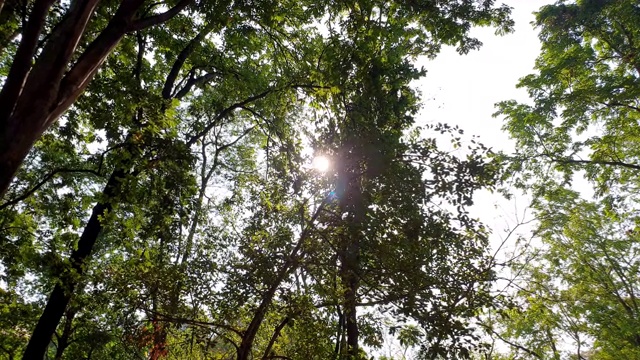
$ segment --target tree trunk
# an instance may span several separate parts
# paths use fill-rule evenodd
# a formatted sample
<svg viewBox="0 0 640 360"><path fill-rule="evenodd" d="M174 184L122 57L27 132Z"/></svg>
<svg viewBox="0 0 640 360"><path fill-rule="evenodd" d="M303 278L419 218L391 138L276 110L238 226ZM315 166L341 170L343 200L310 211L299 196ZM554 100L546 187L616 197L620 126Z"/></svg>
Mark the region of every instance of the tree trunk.
<svg viewBox="0 0 640 360"><path fill-rule="evenodd" d="M60 276L60 281L56 283L43 312L32 334L28 344L24 352L23 359L43 359L56 329L68 305L72 295L78 283L78 277L83 274L86 261L91 252L102 229L100 218L110 211L112 206L110 198L117 194L119 183L125 172L121 169L113 172L108 181L103 192L104 202L100 202L95 205L90 218L79 240L77 250L73 251L70 258L71 268Z"/></svg>
<svg viewBox="0 0 640 360"><path fill-rule="evenodd" d="M360 239L362 235L362 225L366 211L363 198L361 163L362 159L358 151L345 151L345 157L342 169L339 170L338 190L340 213L348 214L342 226L346 229L340 236L338 255L340 262L340 276L342 287L342 301L343 317L346 336L346 348L341 349L341 358L353 360L358 359L359 353L359 331L357 321L357 300L359 285L360 247Z"/></svg>
<svg viewBox="0 0 640 360"><path fill-rule="evenodd" d="M283 265L276 277L276 278L267 291L263 294L261 302L256 310L252 319L247 329L242 337L242 341L237 351L237 360L247 360L251 354L251 351L255 337L277 290L286 277L297 267L301 255L299 253L304 242L310 234L316 220L330 199L326 198L318 207L312 217L307 223L305 228L300 235L299 240L289 254L286 261Z"/></svg>
<svg viewBox="0 0 640 360"><path fill-rule="evenodd" d="M58 337L56 352L54 359L57 360L62 360L62 356L64 352L72 342L71 337L73 333L74 329L72 325L76 314L76 310L69 310L67 312L62 334Z"/></svg>
<svg viewBox="0 0 640 360"><path fill-rule="evenodd" d="M33 145L40 137L77 99L83 92L107 57L128 32L140 30L169 20L187 6L193 0L182 0L175 6L164 13L141 19L136 19L139 8L144 4L144 0L135 0L123 1L106 27L88 46L71 68L67 71L82 37L99 0L74 1L66 14L49 35L37 58L34 59L49 10L55 0L36 0L34 4L7 77L0 93L0 198L4 197L17 171Z"/></svg>
<svg viewBox="0 0 640 360"><path fill-rule="evenodd" d="M344 323L346 335L346 348L342 350L342 358L350 359L357 359L359 352L359 331L357 321L357 294L359 287L359 279L358 277L360 245L357 223L355 226L348 226L349 230L342 240L344 246L341 250L340 259L341 264L340 271L340 276L343 289L343 309Z"/></svg>
<svg viewBox="0 0 640 360"><path fill-rule="evenodd" d="M343 353L347 359L357 359L359 351L359 331L357 321L357 294L359 283L356 271L358 264L357 255L359 251L357 242L355 241L347 247L345 255L342 260L341 269L341 278L344 289L343 302L347 341L346 343L347 347Z"/></svg>

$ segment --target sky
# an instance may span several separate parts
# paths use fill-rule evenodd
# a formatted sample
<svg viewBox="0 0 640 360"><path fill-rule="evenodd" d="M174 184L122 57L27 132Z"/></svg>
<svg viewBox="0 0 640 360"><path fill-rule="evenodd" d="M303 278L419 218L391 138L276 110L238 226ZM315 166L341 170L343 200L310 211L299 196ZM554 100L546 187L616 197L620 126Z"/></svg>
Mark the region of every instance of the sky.
<svg viewBox="0 0 640 360"><path fill-rule="evenodd" d="M528 0L511 0L503 2L512 7L512 16L515 22L515 32L502 36L495 36L493 28L474 28L471 34L483 42L482 48L465 55L459 55L452 46L444 48L441 54L434 60L418 59L417 66L422 66L428 71L427 76L416 84L423 94L424 106L419 117L421 121L432 122L443 121L460 125L470 134L480 135L488 144L499 150L507 150L510 146L507 135L500 131L501 121L491 117L495 111L494 103L504 100L513 99L524 101L528 98L524 89L515 89L518 79L532 72L535 59L541 50L537 34L531 23L534 19L533 12L552 1Z"/></svg>
<svg viewBox="0 0 640 360"><path fill-rule="evenodd" d="M504 120L491 116L496 110L494 104L500 101L513 99L523 102L528 102L528 95L524 89L515 89L518 79L533 72L533 67L540 50L540 44L537 31L532 24L535 19L534 12L544 5L555 2L547 0L509 0L501 2L512 7L512 17L515 22L515 32L502 36L496 36L493 28L476 28L472 30L472 35L483 41L483 47L466 55L459 55L453 47L444 48L435 60L419 59L416 65L424 67L427 71L427 76L416 83L416 87L422 92L423 107L418 116L418 124L444 122L457 125L465 131L465 138L470 139L472 135L478 135L482 143L496 151L513 152L514 144L507 134L501 130ZM527 212L528 198L521 195L507 201L499 195L483 191L475 196L475 204L471 211L471 215L478 218L492 230L491 243L493 248L497 249L510 230L520 222L530 220L530 212ZM530 228L521 227L518 233L526 236ZM513 246L513 241L508 242L506 250Z"/></svg>

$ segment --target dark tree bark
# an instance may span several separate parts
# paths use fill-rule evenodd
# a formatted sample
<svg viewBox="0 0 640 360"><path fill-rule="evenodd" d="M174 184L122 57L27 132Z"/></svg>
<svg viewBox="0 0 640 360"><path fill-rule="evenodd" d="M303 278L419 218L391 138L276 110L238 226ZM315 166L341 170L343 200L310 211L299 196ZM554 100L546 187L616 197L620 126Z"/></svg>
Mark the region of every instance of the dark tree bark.
<svg viewBox="0 0 640 360"><path fill-rule="evenodd" d="M357 292L359 287L359 283L357 275L359 245L357 240L349 243L341 260L341 278L344 289L343 300L344 316L346 332L347 346L343 354L349 359L357 359L359 348L359 331L357 321Z"/></svg>
<svg viewBox="0 0 640 360"><path fill-rule="evenodd" d="M359 277L358 273L359 265L360 244L357 224L352 224L356 226L348 226L349 230L342 240L342 247L340 257L340 276L343 289L343 309L344 323L346 335L346 347L341 354L349 359L357 359L359 351L359 331L357 321L357 312L359 281Z"/></svg>
<svg viewBox="0 0 640 360"><path fill-rule="evenodd" d="M54 359L57 360L61 360L64 352L72 342L71 337L74 331L73 325L73 321L76 314L76 310L72 307L66 311L65 321L62 334L58 338L56 352Z"/></svg>
<svg viewBox="0 0 640 360"><path fill-rule="evenodd" d="M342 297L343 324L346 335L346 348L341 349L341 359L358 359L359 353L359 331L357 321L358 292L360 284L359 278L360 258L360 240L362 236L362 226L365 216L366 208L364 203L362 186L363 176L362 165L364 160L357 146L352 148L353 144L358 144L357 140L347 141L343 154L342 168L339 170L337 192L339 199L340 213L348 214L343 224L345 231L341 234L339 239L338 258L340 262L339 274L343 290Z"/></svg>
<svg viewBox="0 0 640 360"><path fill-rule="evenodd" d="M282 330L291 320L291 317L288 316L283 319L279 325L275 328L271 338L265 350L263 355L262 360L266 360L270 358L272 349Z"/></svg>
<svg viewBox="0 0 640 360"><path fill-rule="evenodd" d="M245 332L237 352L237 360L246 360L250 358L253 342L261 324L262 324L268 308L272 302L276 291L292 269L293 261L289 261L281 270L277 278L267 291L263 294L262 299L260 304L254 313L254 315L250 323Z"/></svg>
<svg viewBox="0 0 640 360"><path fill-rule="evenodd" d="M168 20L177 14L194 0L182 0L175 6L164 13L141 19L136 18L145 0L123 0L113 17L103 31L93 40L69 69L79 43L100 0L74 1L63 18L49 35L40 53L36 56L38 44L50 9L55 0L35 0L7 77L0 93L0 199L4 196L17 171L36 140L72 105L85 89L107 57L127 33L143 29Z"/></svg>
<svg viewBox="0 0 640 360"><path fill-rule="evenodd" d="M60 281L55 287L32 335L23 357L25 359L39 359L43 358L47 348L77 285L79 276L83 274L83 268L93 248L102 229L99 219L113 207L112 198L120 193L120 187L121 179L128 175L132 176L140 170L126 170L135 165L135 155L128 159L126 163L113 171L103 192L102 199L106 199L94 206L92 214L85 228L78 244L78 249L72 253L70 259L72 271L61 275ZM229 114L235 109L252 102L263 98L273 91L269 90L234 104L223 110L216 118L216 122ZM179 99L184 96L199 82L200 77L194 81L187 81L185 85L174 91L163 91L165 101L174 98ZM174 82L180 71L173 71L181 68L185 61L179 58L174 64L172 69L166 80L164 90ZM144 151L136 146L130 136L125 142L125 148L133 154L140 154ZM186 145L190 145L207 132L203 132L193 137ZM222 146L217 150L221 151L234 144L235 141ZM189 44L190 49L186 56L193 51L193 45ZM216 124L211 124L204 130L208 131ZM144 44L140 43L140 51L144 51ZM177 95L170 96L171 92Z"/></svg>
<svg viewBox="0 0 640 360"><path fill-rule="evenodd" d="M251 321L249 325L245 331L241 342L237 352L237 360L248 360L250 357L254 339L266 315L268 308L271 304L275 294L280 285L286 278L297 266L299 258L299 251L302 245L303 241L308 235L308 227L301 236L299 241L291 252L286 262L280 270L274 281L264 294L258 307L255 311Z"/></svg>
<svg viewBox="0 0 640 360"><path fill-rule="evenodd" d="M43 359L52 337L70 301L72 295L78 283L77 278L83 274L86 259L90 254L102 228L100 218L112 209L111 198L118 192L120 180L126 175L123 170L113 172L109 179L103 192L105 200L96 204L93 209L92 214L79 240L77 249L73 252L70 258L71 267L61 275L59 280L51 294L44 310L33 332L23 355L23 359Z"/></svg>
<svg viewBox="0 0 640 360"><path fill-rule="evenodd" d="M310 235L315 222L328 201L328 197L319 205L314 214L307 223L305 228L300 235L299 240L289 254L286 261L280 269L274 281L264 294L258 307L255 311L252 319L249 325L243 334L241 343L237 351L237 360L246 360L250 358L254 340L267 312L268 308L271 304L278 288L290 273L295 270L298 265L301 256L300 251L304 242Z"/></svg>

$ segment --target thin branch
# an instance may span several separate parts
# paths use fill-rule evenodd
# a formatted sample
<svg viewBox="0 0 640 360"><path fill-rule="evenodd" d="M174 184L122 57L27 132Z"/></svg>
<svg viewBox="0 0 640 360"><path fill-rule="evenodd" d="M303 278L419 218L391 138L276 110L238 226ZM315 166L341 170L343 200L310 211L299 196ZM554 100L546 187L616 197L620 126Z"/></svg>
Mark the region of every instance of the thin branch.
<svg viewBox="0 0 640 360"><path fill-rule="evenodd" d="M209 124L201 131L191 137L186 143L187 146L191 146L199 139L205 135L216 125L218 121L227 116L235 110L240 108L250 103L263 98L273 92L278 91L275 89L268 89L256 95L247 98L242 101L235 103L221 111L213 120L210 124Z"/></svg>
<svg viewBox="0 0 640 360"><path fill-rule="evenodd" d="M62 169L57 169L51 172L37 184L35 186L16 198L5 203L0 206L0 210L16 204L30 196L55 176L62 173L85 173L92 174L96 176L101 176L100 172L92 169L72 169L60 168Z"/></svg>
<svg viewBox="0 0 640 360"><path fill-rule="evenodd" d="M185 318L171 316L164 314L148 309L143 309L146 311L159 317L155 319L156 321L182 324L186 324L204 327L213 327L228 330L242 337L243 336L243 332L229 325L221 323L210 322L194 320Z"/></svg>
<svg viewBox="0 0 640 360"><path fill-rule="evenodd" d="M534 351L526 348L518 344L512 342L504 338L488 326L483 324L479 324L494 335L499 339L505 343L515 348L525 352L539 359L542 359L542 357Z"/></svg>
<svg viewBox="0 0 640 360"><path fill-rule="evenodd" d="M640 112L640 107L635 106L627 104L623 104L623 103L616 101L612 101L614 102L604 103L606 102L601 102L601 104L609 108L620 107L628 108L629 109Z"/></svg>
<svg viewBox="0 0 640 360"><path fill-rule="evenodd" d="M193 2L193 0L181 0L180 2L170 9L163 13L156 15L140 19L134 22L129 26L128 31L137 31L145 29L154 25L162 23L168 21L179 13Z"/></svg>
<svg viewBox="0 0 640 360"><path fill-rule="evenodd" d="M577 164L588 165L592 164L599 165L605 165L622 167L636 170L640 170L640 165L633 164L620 161L594 160L586 160L567 158L557 158L552 155L548 153L544 153L535 157L547 157L550 161L562 164ZM507 157L508 160L517 161L525 161L529 158Z"/></svg>

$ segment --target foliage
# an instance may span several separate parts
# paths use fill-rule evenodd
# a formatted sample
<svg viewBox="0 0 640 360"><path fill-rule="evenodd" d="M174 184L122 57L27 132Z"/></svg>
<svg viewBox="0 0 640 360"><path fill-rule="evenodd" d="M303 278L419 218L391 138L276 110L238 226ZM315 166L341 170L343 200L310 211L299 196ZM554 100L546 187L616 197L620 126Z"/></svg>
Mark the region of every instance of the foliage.
<svg viewBox="0 0 640 360"><path fill-rule="evenodd" d="M472 318L489 300L487 289L493 276L485 253L486 229L466 213L477 189L494 187L497 170L480 145L461 158L438 149L434 133L457 138L462 131L442 124L420 130L413 125L420 99L409 83L425 74L410 63L418 55L435 56L442 45L455 45L462 54L481 45L467 34L472 25L496 25L502 32L509 29L508 9L485 2L464 0L433 3L375 2L200 2L160 26L137 28L121 38L73 106L38 139L0 206L0 236L2 288L2 350L9 356L31 356L30 345L40 343L47 357L59 359L148 359L355 358L367 356L360 343L370 348L381 347L383 332L395 333L407 345L419 347L425 358L467 357L478 342L472 328ZM117 6L110 2L99 7L87 31L96 37ZM323 175L305 167L313 153L331 157L333 167ZM81 51L90 48L90 35L80 40ZM2 64L12 63L9 47Z"/></svg>
<svg viewBox="0 0 640 360"><path fill-rule="evenodd" d="M562 2L544 7L536 14L543 50L536 62L537 73L523 77L518 85L528 90L532 104L522 104L511 101L500 103L498 113L506 117L505 128L516 141L516 154L502 157L511 167L515 185L531 191L537 223L534 235L542 243L526 247L510 266L516 277L513 281L514 296L509 307L498 310L492 321L494 335L511 346L513 358L568 359L633 359L639 356L640 343L637 332L639 318L637 298L640 293L638 285L637 189L638 151L638 92L640 88L639 43L640 9L634 1L578 1L574 3ZM578 180L583 176L589 183Z"/></svg>

